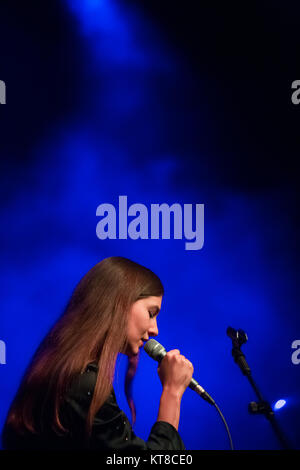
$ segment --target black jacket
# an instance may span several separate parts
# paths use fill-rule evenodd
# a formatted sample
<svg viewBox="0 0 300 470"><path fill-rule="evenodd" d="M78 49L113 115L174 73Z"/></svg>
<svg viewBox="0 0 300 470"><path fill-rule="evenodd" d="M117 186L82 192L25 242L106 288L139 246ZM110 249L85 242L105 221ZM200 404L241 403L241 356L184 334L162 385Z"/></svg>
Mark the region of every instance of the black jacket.
<svg viewBox="0 0 300 470"><path fill-rule="evenodd" d="M147 450L185 450L184 444L175 427L169 423L161 421L156 421L152 427L147 442L136 436L126 415L118 406L114 390L95 416L93 424L91 437L87 443L84 439L84 427L96 380L98 371L97 365L92 363L88 365L85 372L75 377L69 389L60 412L60 420L70 431L68 436L59 436L51 430L45 430L38 435L29 434L20 437L5 425L3 432L2 441L4 449L64 449L68 450L77 449L103 450L107 451L114 450L134 451Z"/></svg>

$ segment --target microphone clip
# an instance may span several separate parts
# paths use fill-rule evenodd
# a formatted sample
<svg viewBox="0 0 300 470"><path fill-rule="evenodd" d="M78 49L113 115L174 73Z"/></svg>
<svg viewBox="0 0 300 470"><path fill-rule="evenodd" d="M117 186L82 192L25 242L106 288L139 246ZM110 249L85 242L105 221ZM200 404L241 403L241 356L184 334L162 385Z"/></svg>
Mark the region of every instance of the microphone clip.
<svg viewBox="0 0 300 470"><path fill-rule="evenodd" d="M247 335L243 329L236 330L231 327L227 327L227 335L232 341L232 355L236 364L239 366L244 376L251 376L251 371L244 354L241 350L241 346L246 343L248 339Z"/></svg>

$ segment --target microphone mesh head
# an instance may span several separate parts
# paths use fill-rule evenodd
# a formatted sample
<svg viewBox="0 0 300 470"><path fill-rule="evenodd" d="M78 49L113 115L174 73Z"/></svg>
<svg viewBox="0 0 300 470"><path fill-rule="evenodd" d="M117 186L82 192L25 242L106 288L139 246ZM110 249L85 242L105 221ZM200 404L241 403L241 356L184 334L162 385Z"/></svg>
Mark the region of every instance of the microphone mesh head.
<svg viewBox="0 0 300 470"><path fill-rule="evenodd" d="M166 353L166 351L164 347L157 341L153 339L151 339L146 342L144 349L150 357L157 361L161 360L161 359Z"/></svg>

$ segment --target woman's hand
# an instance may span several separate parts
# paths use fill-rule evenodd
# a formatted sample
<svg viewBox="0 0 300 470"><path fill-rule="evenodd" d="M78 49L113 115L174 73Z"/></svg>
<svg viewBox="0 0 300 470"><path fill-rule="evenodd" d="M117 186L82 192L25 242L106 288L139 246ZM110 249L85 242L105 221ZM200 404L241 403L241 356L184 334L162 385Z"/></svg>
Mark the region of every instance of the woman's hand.
<svg viewBox="0 0 300 470"><path fill-rule="evenodd" d="M192 363L183 356L177 348L166 353L160 364L158 368L158 374L162 384L164 390L168 390L177 394L181 397L188 386L192 378L194 370Z"/></svg>

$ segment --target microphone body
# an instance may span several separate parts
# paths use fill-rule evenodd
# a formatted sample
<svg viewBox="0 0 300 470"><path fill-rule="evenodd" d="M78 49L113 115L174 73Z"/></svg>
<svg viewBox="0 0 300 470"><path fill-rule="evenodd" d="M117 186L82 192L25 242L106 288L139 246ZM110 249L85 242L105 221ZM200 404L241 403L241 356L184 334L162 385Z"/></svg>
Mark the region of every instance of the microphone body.
<svg viewBox="0 0 300 470"><path fill-rule="evenodd" d="M158 342L154 339L150 339L145 343L144 349L150 357L151 357L155 360L160 363L164 357L167 353L166 349ZM189 387L201 396L205 400L212 405L216 405L214 401L201 385L192 377Z"/></svg>

